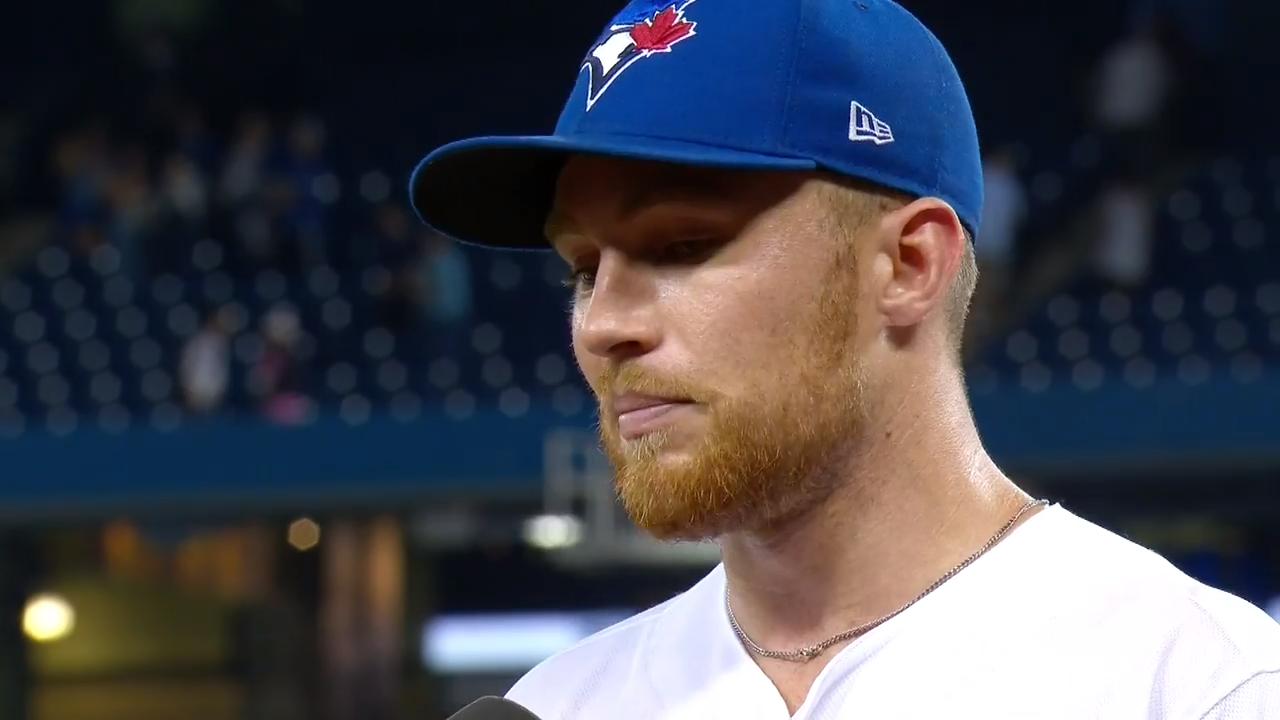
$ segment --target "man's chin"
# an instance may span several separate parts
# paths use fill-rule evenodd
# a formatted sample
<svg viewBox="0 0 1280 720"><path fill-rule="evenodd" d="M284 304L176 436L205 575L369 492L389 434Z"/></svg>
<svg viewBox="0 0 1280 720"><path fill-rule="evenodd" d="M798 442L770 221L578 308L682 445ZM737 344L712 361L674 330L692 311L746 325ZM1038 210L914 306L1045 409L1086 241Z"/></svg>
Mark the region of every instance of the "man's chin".
<svg viewBox="0 0 1280 720"><path fill-rule="evenodd" d="M657 540L667 542L698 542L712 540L724 534L729 530L712 523L685 518L666 518L660 521L642 523L633 517L633 520L639 529Z"/></svg>
<svg viewBox="0 0 1280 720"><path fill-rule="evenodd" d="M735 513L736 508L721 505L723 501L706 504L707 494L686 488L676 487L675 483L691 481L688 477L680 475L680 462L673 457L651 462L651 472L642 477L632 476L619 483L616 489L625 510L635 526L659 541L700 541L712 539L732 530L735 524L729 520ZM665 477L667 469L673 470L672 474Z"/></svg>

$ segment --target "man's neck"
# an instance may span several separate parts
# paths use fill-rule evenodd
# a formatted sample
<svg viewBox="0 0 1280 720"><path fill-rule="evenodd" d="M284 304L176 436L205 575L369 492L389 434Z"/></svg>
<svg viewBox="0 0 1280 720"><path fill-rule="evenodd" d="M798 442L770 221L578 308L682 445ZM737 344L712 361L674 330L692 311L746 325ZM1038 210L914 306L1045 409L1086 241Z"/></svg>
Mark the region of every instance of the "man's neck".
<svg viewBox="0 0 1280 720"><path fill-rule="evenodd" d="M847 480L821 505L766 533L735 533L720 539L734 614L753 640L767 649L789 650L810 645L850 628L876 619L906 604L992 538L1029 498L1001 473L982 448L966 409L959 405L950 416L938 414L936 405L927 413L913 413L906 404L878 426L876 437L858 449L856 461L842 474Z"/></svg>

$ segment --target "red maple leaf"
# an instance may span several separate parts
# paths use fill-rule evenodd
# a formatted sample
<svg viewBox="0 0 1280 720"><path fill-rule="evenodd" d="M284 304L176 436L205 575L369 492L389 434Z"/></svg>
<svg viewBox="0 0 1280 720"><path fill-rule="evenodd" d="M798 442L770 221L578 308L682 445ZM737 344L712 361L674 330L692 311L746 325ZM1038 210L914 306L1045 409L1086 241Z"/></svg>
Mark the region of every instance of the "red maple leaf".
<svg viewBox="0 0 1280 720"><path fill-rule="evenodd" d="M692 35L695 24L679 17L673 4L654 18L632 28L630 35L638 50L652 52L667 52L675 43Z"/></svg>

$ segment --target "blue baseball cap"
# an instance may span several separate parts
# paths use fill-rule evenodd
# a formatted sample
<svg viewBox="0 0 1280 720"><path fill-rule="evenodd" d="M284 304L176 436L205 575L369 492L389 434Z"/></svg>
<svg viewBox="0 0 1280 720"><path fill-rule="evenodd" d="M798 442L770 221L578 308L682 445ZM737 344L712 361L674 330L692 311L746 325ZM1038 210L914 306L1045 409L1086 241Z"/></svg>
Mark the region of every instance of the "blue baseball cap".
<svg viewBox="0 0 1280 720"><path fill-rule="evenodd" d="M545 248L544 227L562 165L571 154L588 154L743 170L830 171L918 197L935 196L951 205L966 228L976 237L983 198L982 169L974 117L959 75L942 45L913 15L891 0L633 0L608 26L586 54L553 135L475 138L448 144L424 157L410 180L410 200L420 219L447 235L468 243L505 248Z"/></svg>

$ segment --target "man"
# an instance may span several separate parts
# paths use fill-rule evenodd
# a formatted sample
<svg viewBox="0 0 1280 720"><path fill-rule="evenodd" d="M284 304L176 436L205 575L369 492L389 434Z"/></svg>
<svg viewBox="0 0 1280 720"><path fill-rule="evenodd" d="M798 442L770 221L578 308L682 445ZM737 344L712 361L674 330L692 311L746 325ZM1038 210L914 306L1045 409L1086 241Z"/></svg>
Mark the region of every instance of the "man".
<svg viewBox="0 0 1280 720"><path fill-rule="evenodd" d="M1191 580L1154 554L1019 490L984 453L967 402L957 349L975 279L972 242L981 208L981 164L973 118L960 79L939 42L906 11L887 0L637 0L623 10L588 53L553 137L474 139L446 146L425 158L412 179L413 204L426 222L460 240L500 247L553 246L572 269L572 346L599 403L602 441L616 470L618 493L637 524L660 538L716 538L724 562L687 592L542 663L508 693L545 720L1011 717L1280 718L1280 629L1257 608Z"/></svg>

